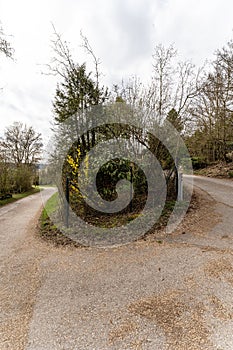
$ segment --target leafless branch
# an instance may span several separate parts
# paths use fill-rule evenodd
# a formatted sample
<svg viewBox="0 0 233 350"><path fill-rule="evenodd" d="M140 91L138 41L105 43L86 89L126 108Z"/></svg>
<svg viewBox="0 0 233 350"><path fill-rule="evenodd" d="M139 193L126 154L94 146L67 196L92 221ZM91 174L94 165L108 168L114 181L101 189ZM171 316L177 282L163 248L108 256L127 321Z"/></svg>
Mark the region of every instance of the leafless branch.
<svg viewBox="0 0 233 350"><path fill-rule="evenodd" d="M99 85L99 78L100 74L99 71L100 59L96 57L92 48L86 36L80 30L80 35L83 41L82 47L85 49L88 54L92 57L94 64L95 68L95 72L96 82L97 88Z"/></svg>

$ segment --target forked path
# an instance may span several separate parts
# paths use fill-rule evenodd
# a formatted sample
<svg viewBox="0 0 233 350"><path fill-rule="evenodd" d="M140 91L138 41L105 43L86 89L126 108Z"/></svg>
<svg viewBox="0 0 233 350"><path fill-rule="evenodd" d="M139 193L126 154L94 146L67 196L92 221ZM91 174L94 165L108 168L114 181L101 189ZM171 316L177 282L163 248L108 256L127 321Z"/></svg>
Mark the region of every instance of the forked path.
<svg viewBox="0 0 233 350"><path fill-rule="evenodd" d="M41 204L39 195L32 196L0 210L0 236L1 280L0 303L1 307L0 322L0 349L51 350L128 350L133 349L168 350L207 350L212 349L233 350L233 253L232 237L233 209L231 205L233 183L219 180L217 184L211 180L201 178L197 184L204 189L203 195L207 204L212 205L209 221L202 217L201 209L195 214L201 233L193 224L185 234L175 233L163 240L162 245L153 239L132 243L123 247L105 249L89 248L56 247L41 240L34 232ZM207 192L214 196L215 191L224 196L212 200L208 197ZM48 197L51 190L47 189Z"/></svg>

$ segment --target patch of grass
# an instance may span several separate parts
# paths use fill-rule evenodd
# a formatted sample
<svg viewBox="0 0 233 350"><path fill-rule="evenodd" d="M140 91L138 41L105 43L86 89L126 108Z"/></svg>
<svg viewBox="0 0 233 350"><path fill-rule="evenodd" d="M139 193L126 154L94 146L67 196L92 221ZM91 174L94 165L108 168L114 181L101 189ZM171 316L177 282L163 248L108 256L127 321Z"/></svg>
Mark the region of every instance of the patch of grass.
<svg viewBox="0 0 233 350"><path fill-rule="evenodd" d="M163 212L170 211L168 210L173 210L174 206L175 206L176 202L175 200L169 200L171 201L166 201Z"/></svg>
<svg viewBox="0 0 233 350"><path fill-rule="evenodd" d="M56 211L59 199L57 192L49 199L45 206L41 215L40 222L40 234L45 240L50 242L57 246L64 246L69 245L77 247L83 246L69 238L58 229L56 225L51 221L50 215ZM84 217L84 221L91 223L92 225L97 227L96 223L98 223L98 227L103 228L112 228L117 227L124 226L137 218L140 218L140 212L134 212L130 213L126 211L125 212L119 213L113 216L106 217L103 215L95 216L93 212L88 213L89 215ZM159 219L147 233L141 238L145 240L147 235L154 234L154 233L167 225L168 221L173 210L175 205L177 204L175 200L170 200L166 202ZM187 203L183 201L179 203L178 210L183 208ZM162 240L158 240L157 243L162 245L163 241Z"/></svg>
<svg viewBox="0 0 233 350"><path fill-rule="evenodd" d="M47 202L43 210L42 211L41 216L39 222L39 234L45 241L50 242L56 246L67 246L67 245L75 247L80 247L80 245L63 234L52 221L49 216L54 213L57 210L59 201L59 196L57 191Z"/></svg>
<svg viewBox="0 0 233 350"><path fill-rule="evenodd" d="M15 194L13 194L12 198L4 199L5 200L0 200L0 206L3 206L10 203L14 202L18 200L26 197L33 194L40 192L40 189L37 187L36 187L31 190L27 192Z"/></svg>
<svg viewBox="0 0 233 350"><path fill-rule="evenodd" d="M127 221L130 222L136 219L140 214L139 213L135 213L133 214L129 214L128 218L127 216Z"/></svg>
<svg viewBox="0 0 233 350"><path fill-rule="evenodd" d="M48 223L49 216L55 212L58 206L58 192L57 192L53 195L52 195L46 203L45 206L42 211L41 218L41 224L42 226L46 226Z"/></svg>
<svg viewBox="0 0 233 350"><path fill-rule="evenodd" d="M58 196L58 192L56 192L56 193L52 195L46 203L44 210L47 212L48 216L54 213L58 207L58 201L59 197Z"/></svg>

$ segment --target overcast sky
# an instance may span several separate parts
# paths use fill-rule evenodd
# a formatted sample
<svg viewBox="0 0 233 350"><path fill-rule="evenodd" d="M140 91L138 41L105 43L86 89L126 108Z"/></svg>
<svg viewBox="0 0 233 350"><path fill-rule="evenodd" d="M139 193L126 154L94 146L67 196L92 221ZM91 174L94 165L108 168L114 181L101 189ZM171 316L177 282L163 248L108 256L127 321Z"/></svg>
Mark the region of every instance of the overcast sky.
<svg viewBox="0 0 233 350"><path fill-rule="evenodd" d="M156 45L161 43L167 46L174 44L180 54L180 59L191 59L197 66L201 66L206 59L211 59L215 50L226 44L233 36L233 23L232 19L233 7L233 0L85 0L0 0L0 20L6 34L10 34L9 40L15 50L15 61L7 60L1 54L0 61L0 85L3 89L0 93L0 135L3 134L4 127L11 124L15 121L21 121L35 127L37 131L43 134L45 143L49 134L50 122L52 118L52 106L51 101L54 95L57 79L41 74L45 69L42 65L49 62L52 56L52 52L50 47L53 31L51 23L55 25L58 32L70 43L70 47L74 50L75 59L80 63L86 60L85 53L81 47L80 30L87 36L96 54L101 60L101 69L103 73L103 82L109 86L131 75L138 74L144 81L150 77L153 50ZM91 65L87 68L92 69Z"/></svg>

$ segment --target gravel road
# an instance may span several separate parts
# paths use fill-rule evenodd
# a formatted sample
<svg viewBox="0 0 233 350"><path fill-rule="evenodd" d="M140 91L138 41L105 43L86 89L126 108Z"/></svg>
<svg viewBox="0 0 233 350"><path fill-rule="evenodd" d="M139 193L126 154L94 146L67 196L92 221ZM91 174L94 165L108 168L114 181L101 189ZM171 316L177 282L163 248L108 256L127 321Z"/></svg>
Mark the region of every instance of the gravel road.
<svg viewBox="0 0 233 350"><path fill-rule="evenodd" d="M201 190L203 208L185 219L182 228L168 237L164 237L161 244L154 238L115 248L100 249L95 248L56 247L39 238L36 232L36 225L41 204L39 193L0 209L0 240L1 278L0 303L1 307L0 320L0 349L19 350L128 350L132 349L165 350L233 350L233 258L232 233L233 215L232 200L233 182L195 177L195 183ZM49 198L52 189L46 189Z"/></svg>

